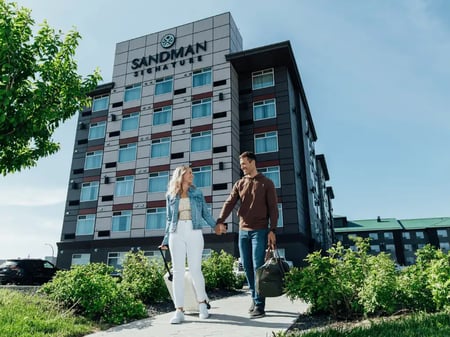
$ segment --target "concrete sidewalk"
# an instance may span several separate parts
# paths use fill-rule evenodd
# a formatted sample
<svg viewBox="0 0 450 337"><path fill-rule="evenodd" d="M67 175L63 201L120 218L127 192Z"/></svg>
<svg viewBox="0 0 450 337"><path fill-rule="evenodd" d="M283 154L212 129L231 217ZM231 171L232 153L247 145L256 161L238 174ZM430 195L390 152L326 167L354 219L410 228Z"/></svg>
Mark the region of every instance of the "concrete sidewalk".
<svg viewBox="0 0 450 337"><path fill-rule="evenodd" d="M306 312L308 306L300 301L291 302L286 296L266 299L266 317L257 319L249 319L248 311L251 301L249 291L241 294L217 300L211 301L210 317L205 320L198 319L198 314L185 314L185 321L180 324L170 324L169 321L173 314L172 312L159 315L112 328L108 330L86 335L90 337L108 337L179 336L199 337L214 336L257 337L271 337L273 332L286 331L295 321L300 313Z"/></svg>

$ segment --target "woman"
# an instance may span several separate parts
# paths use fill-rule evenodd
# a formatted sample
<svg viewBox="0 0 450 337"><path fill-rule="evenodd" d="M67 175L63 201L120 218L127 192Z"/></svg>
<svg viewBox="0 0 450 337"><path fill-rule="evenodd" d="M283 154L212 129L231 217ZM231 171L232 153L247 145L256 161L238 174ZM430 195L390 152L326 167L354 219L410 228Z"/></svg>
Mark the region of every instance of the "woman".
<svg viewBox="0 0 450 337"><path fill-rule="evenodd" d="M209 317L206 301L207 297L204 278L201 270L202 254L204 246L204 241L202 231L202 227L203 219L210 226L215 229L215 233L219 235L227 231L224 225L217 225L209 211L202 192L193 185L193 176L192 169L187 166L180 166L175 169L170 181L166 197L167 220L166 227L166 232L160 247L162 249L168 249L170 246L170 251L173 269L173 283L172 281L174 303L176 310L174 315L171 319L170 324L177 324L185 320L183 311L184 301L184 284L185 262L187 256L189 270L191 275L199 306L199 318L204 319Z"/></svg>

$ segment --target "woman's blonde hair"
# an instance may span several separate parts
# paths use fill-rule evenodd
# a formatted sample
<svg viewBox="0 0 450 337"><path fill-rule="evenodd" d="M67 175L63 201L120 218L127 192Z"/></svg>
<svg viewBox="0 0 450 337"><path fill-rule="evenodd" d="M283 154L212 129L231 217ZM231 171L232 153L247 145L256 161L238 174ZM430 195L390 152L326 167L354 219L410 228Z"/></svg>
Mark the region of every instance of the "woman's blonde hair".
<svg viewBox="0 0 450 337"><path fill-rule="evenodd" d="M183 165L178 167L174 170L174 171L168 185L168 192L167 192L169 195L174 196L178 194L181 194L182 190L182 183L183 175L187 172L192 170L189 166ZM196 186L192 185L190 186L194 187Z"/></svg>

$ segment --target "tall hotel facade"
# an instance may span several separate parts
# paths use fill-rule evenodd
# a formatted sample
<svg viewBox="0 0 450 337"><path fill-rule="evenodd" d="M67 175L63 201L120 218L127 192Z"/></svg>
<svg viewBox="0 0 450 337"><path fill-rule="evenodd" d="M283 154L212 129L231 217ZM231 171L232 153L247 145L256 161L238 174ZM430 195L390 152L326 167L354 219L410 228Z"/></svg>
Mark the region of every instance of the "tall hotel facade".
<svg viewBox="0 0 450 337"><path fill-rule="evenodd" d="M194 173L194 184L201 189L216 219L235 181L241 177L239 154L247 149L256 153L258 170L273 180L277 189L280 218L278 223L277 240L280 253L297 265L301 265L307 254L315 249L328 248L333 240L332 206L333 190L326 182L329 178L324 155L315 155L314 146L317 137L290 42L286 41L249 50L243 50L242 38L229 12L119 43L116 47L112 81L98 86L92 93L92 105L79 113L61 240L58 244L57 265L62 268L93 262L104 262L119 268L127 251L143 250L148 257L158 256L165 225L165 194L171 173L178 165L190 165ZM224 250L238 258L238 219L235 212L228 218L228 234L217 237L210 227L204 226L205 256L214 251Z"/></svg>

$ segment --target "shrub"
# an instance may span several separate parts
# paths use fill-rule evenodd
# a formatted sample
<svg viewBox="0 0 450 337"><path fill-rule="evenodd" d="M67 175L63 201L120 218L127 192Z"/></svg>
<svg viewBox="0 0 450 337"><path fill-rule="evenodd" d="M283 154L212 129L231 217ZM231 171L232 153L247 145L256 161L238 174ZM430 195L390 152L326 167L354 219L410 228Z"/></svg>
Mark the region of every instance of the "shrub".
<svg viewBox="0 0 450 337"><path fill-rule="evenodd" d="M428 269L428 288L432 295L432 298L436 308L436 310L450 312L450 253L444 254L441 250L437 250L435 259L430 261Z"/></svg>
<svg viewBox="0 0 450 337"><path fill-rule="evenodd" d="M58 271L52 281L43 285L39 291L46 294L51 298L61 303L68 308L72 308L78 313L88 318L93 320L116 324L120 324L132 319L142 318L147 316L145 307L141 301L135 299L133 295L128 291L120 286L116 279L110 275L114 268L102 263L92 263L87 265L75 266L70 270L66 271Z"/></svg>
<svg viewBox="0 0 450 337"><path fill-rule="evenodd" d="M346 249L339 242L329 249L326 255L322 255L320 251L309 254L306 258L307 266L303 268L292 268L286 277L286 295L292 299L302 299L311 305L310 310L314 313L327 313L336 318L351 318L374 313L393 313L397 307L396 296L397 284L394 264L387 255L371 256L367 253L369 249L369 239L355 238L356 250Z"/></svg>
<svg viewBox="0 0 450 337"><path fill-rule="evenodd" d="M358 295L359 297L359 302L363 307L363 311L365 315L370 314L392 314L399 308L398 301L398 297L396 293L398 288L397 283L397 277L395 268L395 264L388 254L384 253L381 253L377 255L368 257L367 261L368 265L363 282L362 287Z"/></svg>
<svg viewBox="0 0 450 337"><path fill-rule="evenodd" d="M225 251L221 250L220 254L214 251L208 259L202 261L202 269L205 280L205 285L207 290L212 289L223 289L230 290L234 289L238 282L237 276L233 272L234 257L230 254L226 253Z"/></svg>
<svg viewBox="0 0 450 337"><path fill-rule="evenodd" d="M286 276L286 295L292 299L302 299L311 304L310 310L314 313L329 313L335 317L343 317L347 318L363 311L358 301L358 292L362 284L363 276L361 259L357 256L364 256L366 248L362 240L358 244L360 252L354 252L349 249L346 251L340 242L328 250L328 255L322 256L320 251L314 252L308 255L306 259L308 265L301 269L293 267Z"/></svg>
<svg viewBox="0 0 450 337"><path fill-rule="evenodd" d="M234 288L237 289L242 289L245 283L247 282L245 274L235 274L235 281Z"/></svg>
<svg viewBox="0 0 450 337"><path fill-rule="evenodd" d="M163 265L161 263L154 260L150 260L145 256L143 251L139 251L134 253L130 252L126 254L123 266L121 286L129 291L138 299L147 304L160 302L168 299L170 297L163 277L165 272Z"/></svg>
<svg viewBox="0 0 450 337"><path fill-rule="evenodd" d="M399 304L403 309L431 312L435 311L435 304L434 304L430 289L428 287L428 280L427 269L423 269L422 267L416 264L404 268L400 273L398 277L398 290L399 294L398 298Z"/></svg>

